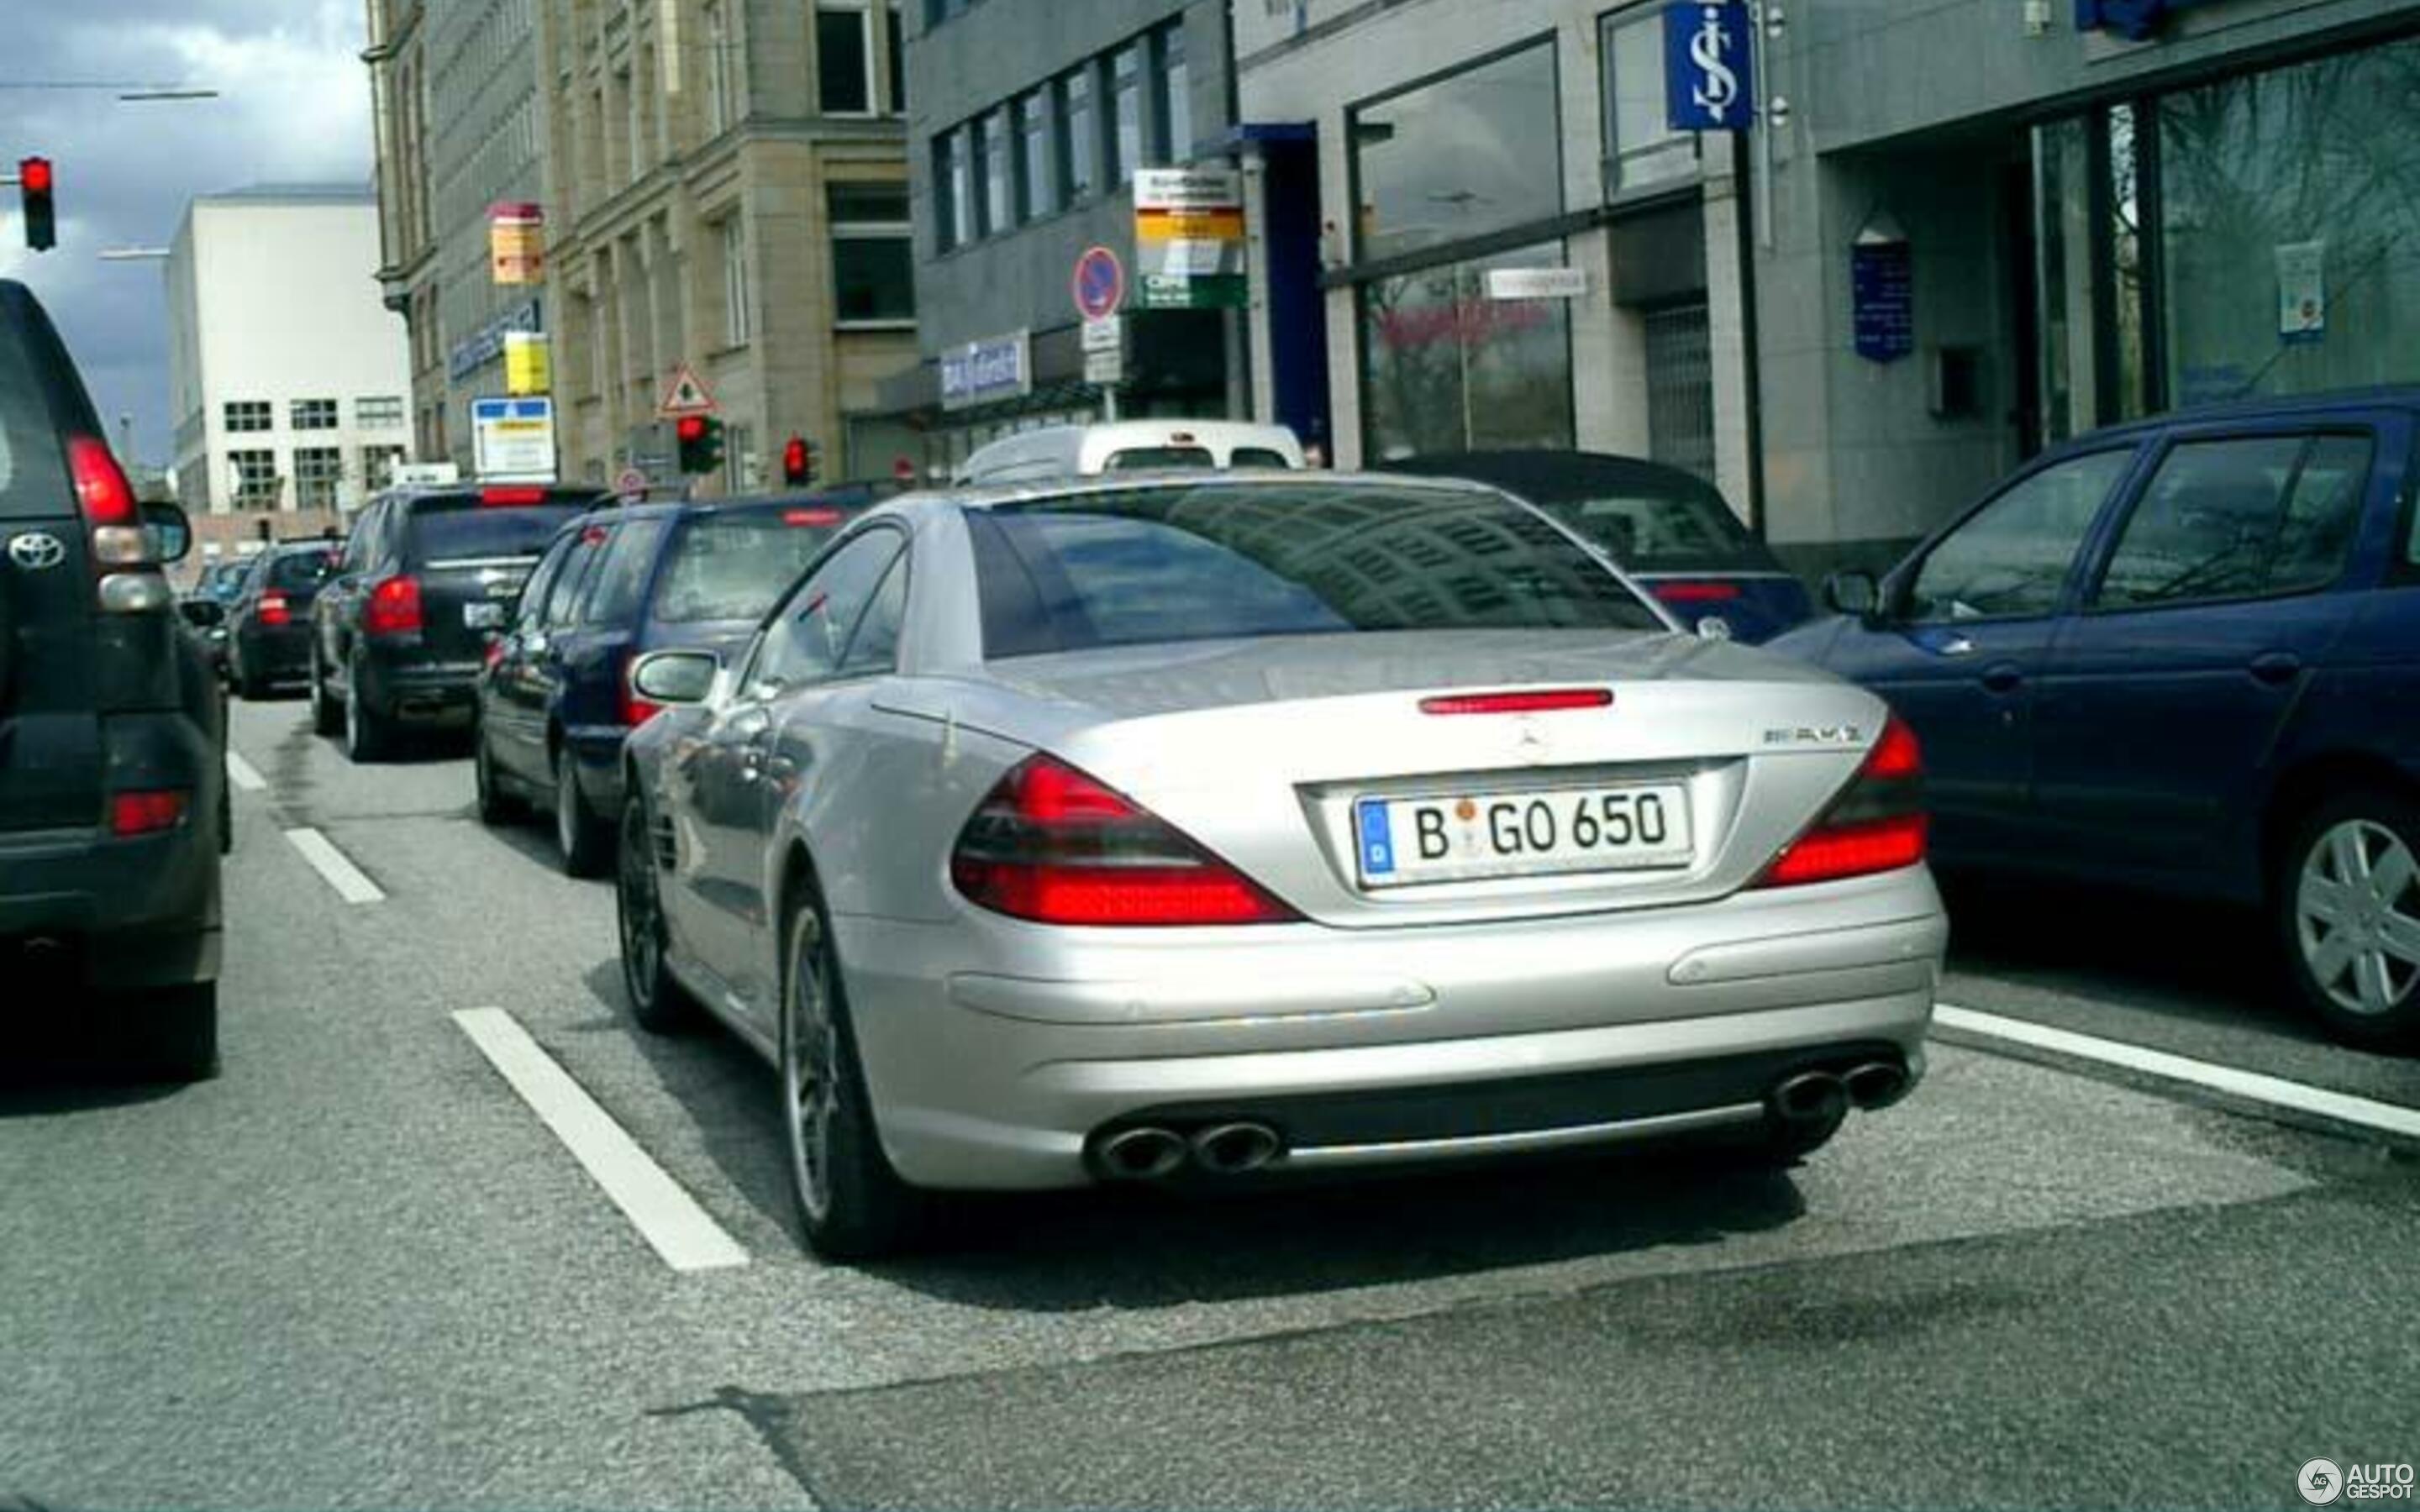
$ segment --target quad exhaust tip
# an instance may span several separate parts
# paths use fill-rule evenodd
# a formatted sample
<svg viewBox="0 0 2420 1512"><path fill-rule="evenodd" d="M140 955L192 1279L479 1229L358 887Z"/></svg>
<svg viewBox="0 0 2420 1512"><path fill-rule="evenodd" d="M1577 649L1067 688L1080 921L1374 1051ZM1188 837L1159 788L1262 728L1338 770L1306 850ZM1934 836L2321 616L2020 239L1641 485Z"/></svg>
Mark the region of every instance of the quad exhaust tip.
<svg viewBox="0 0 2420 1512"><path fill-rule="evenodd" d="M1264 1167L1281 1152L1281 1140L1268 1125L1252 1122L1238 1122L1207 1127L1196 1133L1189 1143L1193 1160L1201 1169L1214 1175L1239 1175Z"/></svg>
<svg viewBox="0 0 2420 1512"><path fill-rule="evenodd" d="M1092 1157L1094 1169L1103 1180L1125 1182L1153 1182L1171 1178L1188 1165L1211 1177L1239 1176L1261 1169L1283 1154L1283 1140L1271 1126L1254 1121L1234 1121L1203 1126L1189 1135L1166 1127L1148 1125L1124 1129L1098 1141Z"/></svg>
<svg viewBox="0 0 2420 1512"><path fill-rule="evenodd" d="M1187 1160L1189 1147L1182 1135L1164 1128L1146 1126L1125 1130L1102 1141L1096 1152L1096 1161L1103 1174L1112 1180L1139 1181L1159 1180L1175 1173Z"/></svg>
<svg viewBox="0 0 2420 1512"><path fill-rule="evenodd" d="M1806 1072L1784 1079L1774 1087L1767 1101L1774 1115L1791 1124L1818 1125L1836 1123L1847 1113L1852 1099L1843 1079L1830 1072Z"/></svg>
<svg viewBox="0 0 2420 1512"><path fill-rule="evenodd" d="M1859 1109L1870 1111L1888 1107L1902 1100L1912 1086L1905 1066L1886 1059L1862 1063L1844 1073L1842 1080L1851 1102Z"/></svg>

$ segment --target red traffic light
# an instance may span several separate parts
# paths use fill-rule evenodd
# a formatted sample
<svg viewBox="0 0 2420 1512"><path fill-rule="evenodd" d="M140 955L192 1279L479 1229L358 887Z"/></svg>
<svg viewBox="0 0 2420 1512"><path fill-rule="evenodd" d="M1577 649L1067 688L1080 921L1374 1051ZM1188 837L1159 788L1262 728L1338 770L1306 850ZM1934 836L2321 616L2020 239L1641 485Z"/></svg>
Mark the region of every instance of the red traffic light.
<svg viewBox="0 0 2420 1512"><path fill-rule="evenodd" d="M706 422L705 417L696 415L683 415L675 421L676 440L686 442L693 442L703 439L706 431Z"/></svg>
<svg viewBox="0 0 2420 1512"><path fill-rule="evenodd" d="M49 193L54 188L54 168L50 160L37 155L20 160L19 170L21 186L25 192L33 193Z"/></svg>

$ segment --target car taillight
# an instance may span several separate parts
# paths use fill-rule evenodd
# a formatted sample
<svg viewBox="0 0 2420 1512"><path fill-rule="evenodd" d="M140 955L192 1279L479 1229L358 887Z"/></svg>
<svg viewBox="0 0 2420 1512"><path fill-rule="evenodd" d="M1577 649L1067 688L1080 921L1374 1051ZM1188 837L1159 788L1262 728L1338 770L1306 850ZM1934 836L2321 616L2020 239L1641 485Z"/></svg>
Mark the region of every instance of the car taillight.
<svg viewBox="0 0 2420 1512"><path fill-rule="evenodd" d="M489 486L479 492L479 502L482 507L515 507L540 504L547 501L548 491L544 486Z"/></svg>
<svg viewBox="0 0 2420 1512"><path fill-rule="evenodd" d="M158 572L156 553L129 481L106 443L95 437L79 435L66 440L70 479L86 535L87 559L98 579L98 603L104 612L135 613L164 609L173 600Z"/></svg>
<svg viewBox="0 0 2420 1512"><path fill-rule="evenodd" d="M639 655L634 652L626 655L618 681L620 720L627 727L634 731L662 711L665 706L641 697L631 684L631 672Z"/></svg>
<svg viewBox="0 0 2420 1512"><path fill-rule="evenodd" d="M263 594L258 605L257 617L263 626L277 627L288 625L291 618L288 601L282 593L271 592Z"/></svg>
<svg viewBox="0 0 2420 1512"><path fill-rule="evenodd" d="M421 588L415 577L400 576L381 580L373 587L364 610L363 624L365 634L391 635L421 631L424 625Z"/></svg>
<svg viewBox="0 0 2420 1512"><path fill-rule="evenodd" d="M83 520L88 528L97 529L106 526L138 526L139 513L131 486L106 443L91 436L73 436L67 440L71 477Z"/></svg>
<svg viewBox="0 0 2420 1512"><path fill-rule="evenodd" d="M1601 688L1532 689L1478 694L1431 697L1421 700L1419 706L1423 714L1434 716L1515 715L1608 707L1615 702L1611 690Z"/></svg>
<svg viewBox="0 0 2420 1512"><path fill-rule="evenodd" d="M951 860L952 878L960 893L980 906L1018 918L1056 925L1145 927L1223 925L1295 921L1299 915L1172 826L1085 774L1047 755L1036 755L1015 768L997 784L961 832Z"/></svg>
<svg viewBox="0 0 2420 1512"><path fill-rule="evenodd" d="M1760 887L1790 887L1834 881L1903 869L1922 862L1927 851L1928 819L1922 805L1922 764L1919 744L1909 727L1894 717L1862 764L1855 779L1815 826L1783 851L1759 881Z"/></svg>
<svg viewBox="0 0 2420 1512"><path fill-rule="evenodd" d="M1738 584L1725 581L1665 580L1649 584L1655 596L1667 603L1697 603L1731 601L1740 597L1742 591Z"/></svg>
<svg viewBox="0 0 2420 1512"><path fill-rule="evenodd" d="M111 796L111 833L122 839L174 828L183 819L190 795L179 790L121 792Z"/></svg>

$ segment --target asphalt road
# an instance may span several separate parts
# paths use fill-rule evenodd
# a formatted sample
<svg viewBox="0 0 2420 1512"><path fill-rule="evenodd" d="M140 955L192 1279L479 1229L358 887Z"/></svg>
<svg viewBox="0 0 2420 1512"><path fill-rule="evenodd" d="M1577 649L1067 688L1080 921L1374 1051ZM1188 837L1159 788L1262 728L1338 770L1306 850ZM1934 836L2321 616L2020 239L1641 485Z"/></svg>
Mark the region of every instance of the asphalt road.
<svg viewBox="0 0 2420 1512"><path fill-rule="evenodd" d="M2420 1460L2420 1163L2381 1134L2316 1132L2164 1077L2011 1055L1970 1035L1939 1045L1926 1088L1786 1175L1747 1178L1704 1160L1655 1156L1203 1202L1087 1197L971 1207L936 1254L872 1270L825 1268L800 1253L788 1223L769 1075L725 1037L650 1041L630 1027L618 987L610 889L559 876L544 835L482 828L458 751L355 770L286 702L237 707L234 744L267 787L237 794L221 1078L181 1090L116 1085L65 1043L16 1033L0 1122L0 1491L64 1506L2294 1506L2301 1464ZM2420 1108L2420 1067L2319 1043L2277 1006L2242 925L2106 900L1961 896L1950 1002ZM745 1263L683 1273L666 1264L474 1043L457 1012L507 1014L737 1245ZM318 830L381 896L349 903L284 831Z"/></svg>

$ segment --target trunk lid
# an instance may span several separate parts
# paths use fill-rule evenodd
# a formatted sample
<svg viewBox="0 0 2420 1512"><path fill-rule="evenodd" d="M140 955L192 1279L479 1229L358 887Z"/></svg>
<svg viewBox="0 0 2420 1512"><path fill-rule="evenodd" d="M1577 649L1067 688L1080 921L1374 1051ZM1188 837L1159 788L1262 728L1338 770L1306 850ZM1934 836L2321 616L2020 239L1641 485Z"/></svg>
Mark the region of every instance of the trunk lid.
<svg viewBox="0 0 2420 1512"><path fill-rule="evenodd" d="M577 506L553 504L500 506L483 503L479 495L444 495L415 501L405 558L410 573L419 580L422 608L422 644L434 661L477 664L483 659L490 629L509 611L556 532L582 512Z"/></svg>
<svg viewBox="0 0 2420 1512"><path fill-rule="evenodd" d="M1310 918L1338 927L1371 927L1528 917L1703 901L1746 886L1850 781L1886 717L1880 700L1807 666L1730 645L1670 635L1461 631L1284 638L1090 652L995 662L981 680L911 683L893 703L1047 748L1151 810ZM1547 805L1553 823L1576 824L1576 808L1652 790L1686 827L1685 852L1615 870L1515 871L1550 862L1472 853L1467 860L1503 874L1369 886L1357 804L1472 800L1482 835L1493 805L1515 794ZM1423 711L1426 699L1526 689L1603 690L1606 703L1550 712L1449 714ZM1596 866L1564 855L1556 867Z"/></svg>

